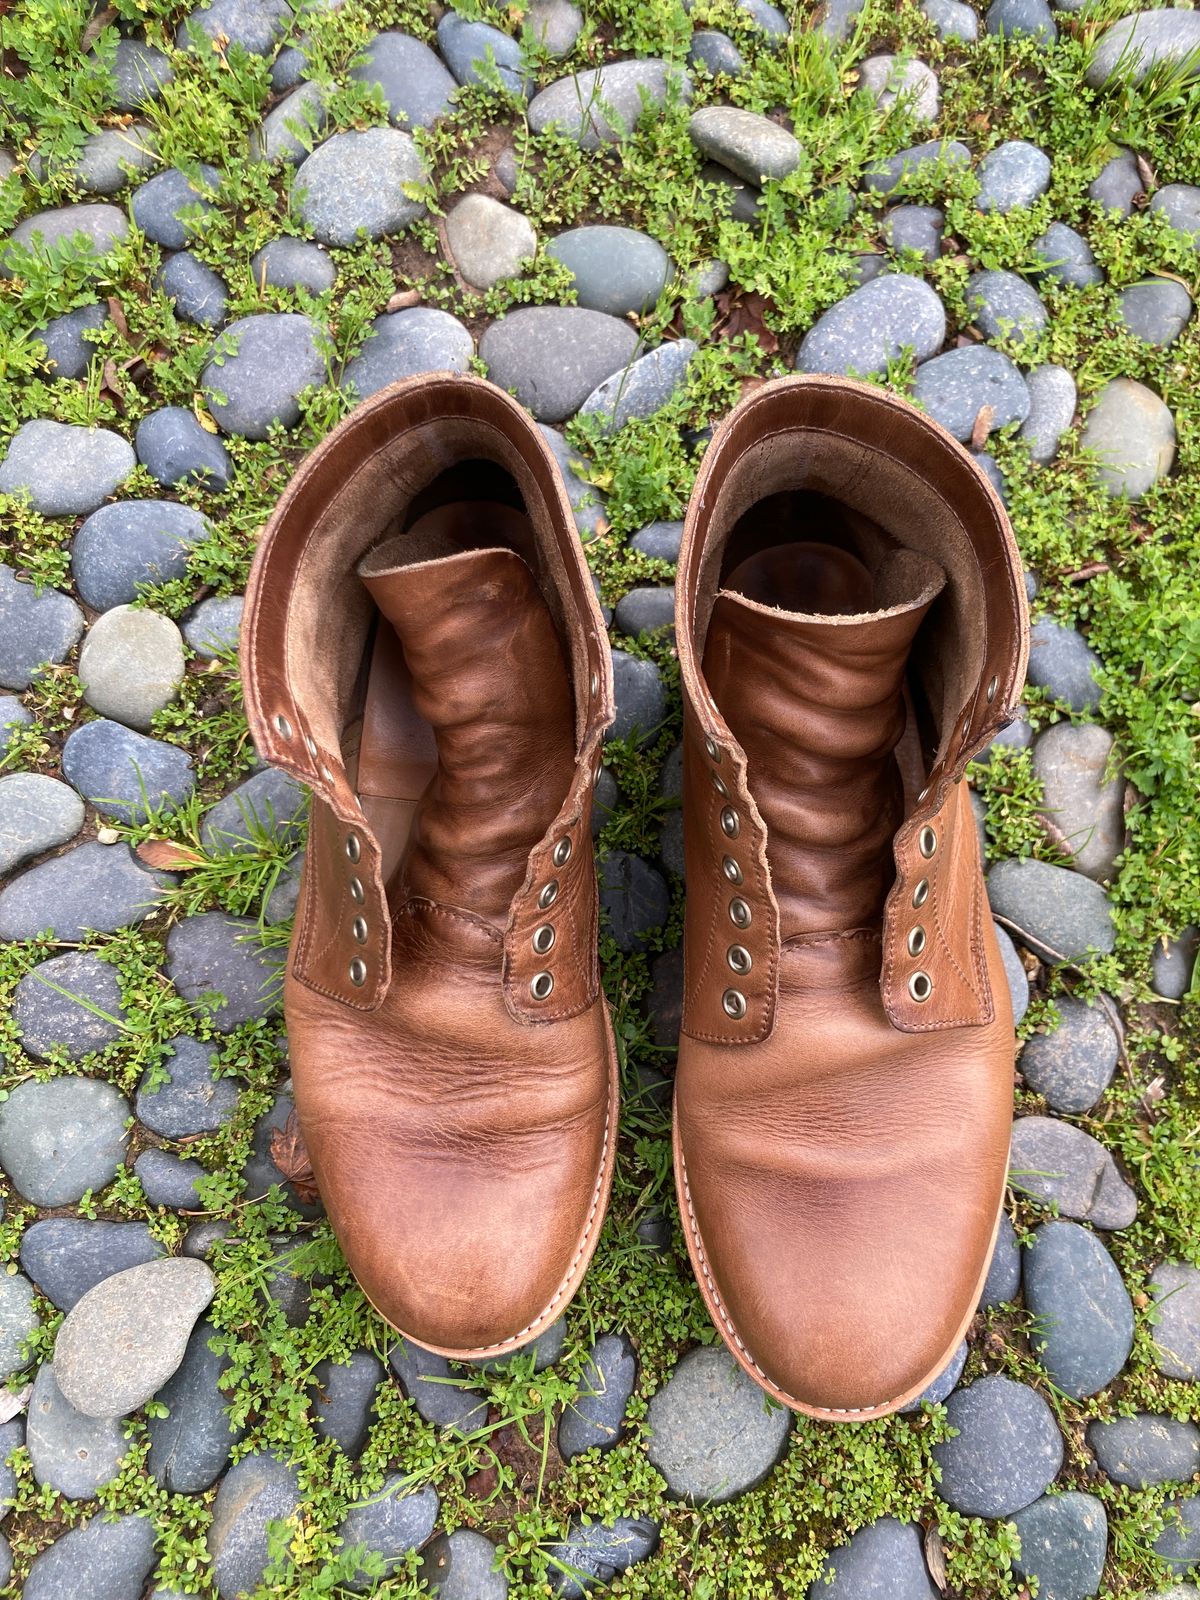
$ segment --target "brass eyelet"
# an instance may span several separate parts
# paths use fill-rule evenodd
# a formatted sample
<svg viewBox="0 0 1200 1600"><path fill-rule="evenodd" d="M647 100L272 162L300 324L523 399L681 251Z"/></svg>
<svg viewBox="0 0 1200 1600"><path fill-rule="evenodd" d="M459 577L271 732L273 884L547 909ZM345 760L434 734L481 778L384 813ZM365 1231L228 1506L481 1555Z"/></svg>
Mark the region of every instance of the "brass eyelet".
<svg viewBox="0 0 1200 1600"><path fill-rule="evenodd" d="M751 953L743 946L735 943L727 949L727 962L731 970L739 976L743 976L750 972L753 964Z"/></svg>
<svg viewBox="0 0 1200 1600"><path fill-rule="evenodd" d="M361 987L365 984L367 973L365 962L356 957L349 963L349 975L351 983L356 987Z"/></svg>
<svg viewBox="0 0 1200 1600"><path fill-rule="evenodd" d="M732 900L729 905L729 916L734 925L740 929L744 929L750 926L752 919L752 912L748 903L739 897Z"/></svg>
<svg viewBox="0 0 1200 1600"><path fill-rule="evenodd" d="M733 1020L740 1020L746 1015L747 1005L745 997L741 992L729 987L722 996L722 1007L726 1014Z"/></svg>
<svg viewBox="0 0 1200 1600"><path fill-rule="evenodd" d="M704 740L704 746L706 753L711 760L719 764L722 758L721 752L719 748L711 737L706 736Z"/></svg>
<svg viewBox="0 0 1200 1600"><path fill-rule="evenodd" d="M927 941L926 931L924 927L918 924L910 930L907 940L907 947L909 955L913 957L919 957L925 948Z"/></svg>
<svg viewBox="0 0 1200 1600"><path fill-rule="evenodd" d="M530 991L533 998L538 1001L543 1001L549 997L554 987L554 977L549 971L542 971L535 975L530 984Z"/></svg>
<svg viewBox="0 0 1200 1600"><path fill-rule="evenodd" d="M730 797L728 787L720 776L715 773L710 773L710 777L713 787L722 798L727 799Z"/></svg>
<svg viewBox="0 0 1200 1600"><path fill-rule="evenodd" d="M564 837L557 842L552 853L552 860L554 865L561 868L569 861L572 851L572 840L568 837Z"/></svg>
<svg viewBox="0 0 1200 1600"><path fill-rule="evenodd" d="M357 864L361 856L361 844L357 834L351 833L347 836L345 847L347 857L353 863Z"/></svg>
<svg viewBox="0 0 1200 1600"><path fill-rule="evenodd" d="M559 894L559 882L556 878L546 883L539 892L537 902L539 909L546 910L554 904Z"/></svg>
<svg viewBox="0 0 1200 1600"><path fill-rule="evenodd" d="M351 899L357 904L362 905L365 899L365 892L360 879L356 876L352 876L349 881L348 887Z"/></svg>
<svg viewBox="0 0 1200 1600"><path fill-rule="evenodd" d="M988 704L993 703L998 689L998 677L993 675L988 684L986 690L986 699Z"/></svg>
<svg viewBox="0 0 1200 1600"><path fill-rule="evenodd" d="M908 982L908 988L911 998L918 1003L924 1003L930 998L933 988L932 981L928 974L923 971L917 971L912 974Z"/></svg>
<svg viewBox="0 0 1200 1600"><path fill-rule="evenodd" d="M318 753L318 747L316 742L311 735L304 735L305 748L310 756L315 759Z"/></svg>
<svg viewBox="0 0 1200 1600"><path fill-rule="evenodd" d="M352 924L352 934L357 943L364 944L367 942L368 934L368 926L366 920L360 916L355 918Z"/></svg>
<svg viewBox="0 0 1200 1600"><path fill-rule="evenodd" d="M936 832L933 827L927 825L920 830L918 842L920 853L926 859L931 858L936 852L938 840Z"/></svg>
<svg viewBox="0 0 1200 1600"><path fill-rule="evenodd" d="M532 944L534 951L540 955L547 955L555 944L556 935L553 925L546 923L539 926L535 931L532 937Z"/></svg>
<svg viewBox="0 0 1200 1600"><path fill-rule="evenodd" d="M740 886L744 880L742 870L736 860L730 856L723 856L722 869L728 882L735 886Z"/></svg>
<svg viewBox="0 0 1200 1600"><path fill-rule="evenodd" d="M278 731L284 739L290 741L293 736L293 730L289 721L286 716L281 713L275 717L275 724Z"/></svg>
<svg viewBox="0 0 1200 1600"><path fill-rule="evenodd" d="M911 901L913 909L920 909L927 901L931 889L928 878L923 878L915 885Z"/></svg>
<svg viewBox="0 0 1200 1600"><path fill-rule="evenodd" d="M720 825L723 832L728 838L733 839L737 838L740 832L740 820L736 812L732 807L727 806L722 809L720 816Z"/></svg>

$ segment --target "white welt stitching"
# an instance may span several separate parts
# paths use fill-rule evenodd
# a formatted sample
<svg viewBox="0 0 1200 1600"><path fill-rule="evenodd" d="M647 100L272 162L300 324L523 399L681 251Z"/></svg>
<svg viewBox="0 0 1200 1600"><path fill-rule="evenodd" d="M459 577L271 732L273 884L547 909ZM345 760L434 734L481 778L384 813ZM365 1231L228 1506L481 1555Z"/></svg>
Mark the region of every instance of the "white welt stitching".
<svg viewBox="0 0 1200 1600"><path fill-rule="evenodd" d="M885 1406L891 1406L904 1397L859 1408L830 1408L817 1406L789 1394L771 1379L748 1350L724 1307L709 1269L692 1202L687 1175L686 1162L680 1148L680 1161L687 1215L699 1263L713 1303L721 1320L738 1349L762 1380L775 1393L790 1403L825 1416L852 1416L875 1411Z"/></svg>

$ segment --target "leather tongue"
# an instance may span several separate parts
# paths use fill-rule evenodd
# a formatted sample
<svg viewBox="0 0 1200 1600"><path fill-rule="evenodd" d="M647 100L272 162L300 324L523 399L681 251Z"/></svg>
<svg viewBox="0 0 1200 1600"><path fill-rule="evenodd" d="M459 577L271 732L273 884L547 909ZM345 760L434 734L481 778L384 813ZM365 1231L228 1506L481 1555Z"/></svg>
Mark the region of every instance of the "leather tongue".
<svg viewBox="0 0 1200 1600"><path fill-rule="evenodd" d="M907 721L902 689L912 642L946 578L936 563L913 551L893 551L873 573L846 552L823 551L829 561L822 570L813 547L798 546L800 558L789 576L782 573L787 547L751 558L734 571L715 602L705 647L703 672L720 711L747 756L750 789L767 825L782 937L875 926L894 876L892 839L903 812L903 786L894 753ZM784 609L756 598L769 592L805 607Z"/></svg>
<svg viewBox="0 0 1200 1600"><path fill-rule="evenodd" d="M575 763L573 708L569 675L554 623L529 566L510 549L488 548L442 553L436 540L405 536L372 553L360 566L359 575L399 640L411 679L413 709L432 729L437 755L436 774L417 807L402 872L401 894L458 907L502 928L513 896L525 878L528 853L552 824L571 785Z"/></svg>

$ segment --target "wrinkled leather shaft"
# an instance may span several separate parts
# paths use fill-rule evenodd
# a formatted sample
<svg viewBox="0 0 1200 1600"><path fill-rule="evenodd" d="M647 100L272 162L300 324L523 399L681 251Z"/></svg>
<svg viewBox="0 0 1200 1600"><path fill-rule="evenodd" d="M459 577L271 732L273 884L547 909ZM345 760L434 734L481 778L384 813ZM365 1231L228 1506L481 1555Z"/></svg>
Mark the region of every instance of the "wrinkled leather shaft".
<svg viewBox="0 0 1200 1600"><path fill-rule="evenodd" d="M616 1061L596 960L597 896L590 840L590 801L613 696L604 628L558 471L542 436L511 397L479 379L434 375L393 386L364 403L302 463L264 533L251 576L241 645L250 726L260 753L312 787L310 834L283 995L297 1110L324 1204L351 1269L379 1314L416 1343L455 1357L494 1357L531 1340L561 1312L583 1276L605 1211L616 1138ZM497 468L513 488L508 506L494 504ZM534 949L535 929L552 928L550 948ZM544 999L531 986L541 972L554 980ZM438 485L453 481L452 503L440 508Z"/></svg>
<svg viewBox="0 0 1200 1600"><path fill-rule="evenodd" d="M971 458L928 418L887 392L839 378L797 378L766 385L738 407L713 437L693 493L678 570L677 625L685 707L684 826L688 895L685 929L685 997L674 1103L676 1172L688 1249L714 1321L740 1363L779 1401L814 1417L856 1421L889 1413L917 1396L949 1361L973 1313L987 1268L1006 1183L1014 1051L1010 1002L988 907L963 769L1011 715L1023 682L1027 626L1022 573L1003 507Z"/></svg>

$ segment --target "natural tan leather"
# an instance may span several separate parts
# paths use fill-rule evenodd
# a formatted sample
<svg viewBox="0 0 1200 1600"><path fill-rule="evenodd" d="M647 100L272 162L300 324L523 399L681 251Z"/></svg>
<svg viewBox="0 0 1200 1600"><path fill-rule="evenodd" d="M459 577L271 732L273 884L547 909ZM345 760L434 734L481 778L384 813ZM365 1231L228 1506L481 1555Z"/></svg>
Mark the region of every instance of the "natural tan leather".
<svg viewBox="0 0 1200 1600"><path fill-rule="evenodd" d="M395 1328L425 1347L458 1357L496 1356L531 1340L560 1313L580 1282L598 1236L611 1179L616 1129L616 1060L596 963L597 904L589 816L604 729L612 718L611 672L602 621L554 459L534 425L510 397L482 380L437 374L381 390L329 435L299 469L264 533L249 587L241 657L250 724L259 752L312 787L310 833L284 996L300 1126L334 1230L367 1298Z"/></svg>
<svg viewBox="0 0 1200 1600"><path fill-rule="evenodd" d="M847 1421L884 1415L916 1397L948 1362L974 1311L995 1235L1007 1172L1014 1042L1009 996L987 905L963 768L1013 713L1024 677L1027 623L1022 572L1002 504L970 456L928 418L884 390L836 378L808 377L769 383L736 408L712 440L692 496L677 580L677 630L685 706L684 827L687 879L684 1013L675 1088L675 1166L688 1248L711 1315L739 1362L777 1399L811 1416Z"/></svg>

